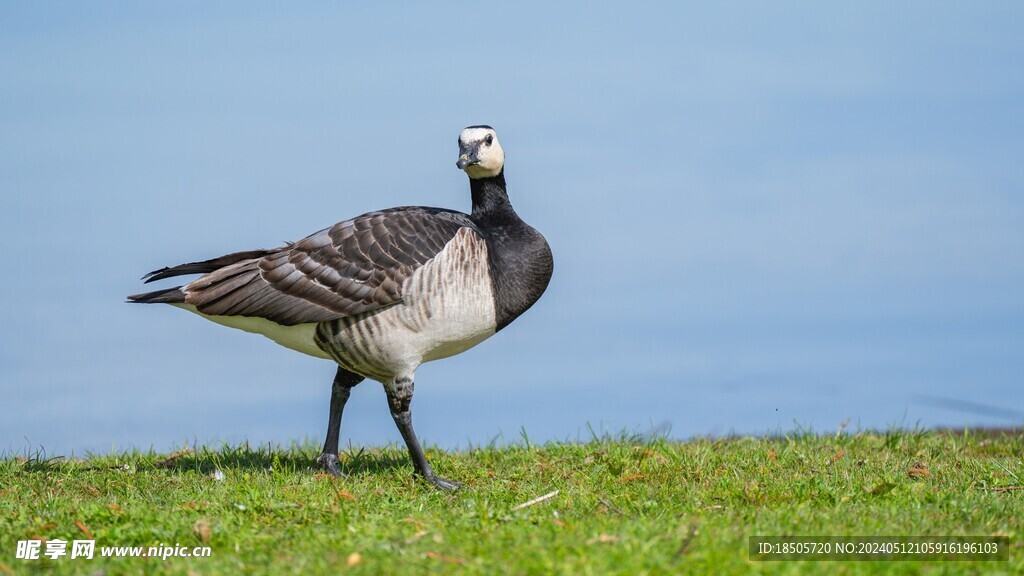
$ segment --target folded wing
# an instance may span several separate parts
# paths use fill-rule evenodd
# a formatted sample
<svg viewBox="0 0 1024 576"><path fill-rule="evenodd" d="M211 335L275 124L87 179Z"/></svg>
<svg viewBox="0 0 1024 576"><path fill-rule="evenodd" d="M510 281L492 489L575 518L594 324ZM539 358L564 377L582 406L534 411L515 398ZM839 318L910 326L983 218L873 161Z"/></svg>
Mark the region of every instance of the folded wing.
<svg viewBox="0 0 1024 576"><path fill-rule="evenodd" d="M240 260L213 271L183 287L185 303L195 305L200 312L210 315L261 317L285 325L321 322L363 313L400 303L402 283L417 269L436 256L462 227L476 228L468 217L458 212L417 207L393 209L369 213L335 225L288 246L259 253L259 257Z"/></svg>

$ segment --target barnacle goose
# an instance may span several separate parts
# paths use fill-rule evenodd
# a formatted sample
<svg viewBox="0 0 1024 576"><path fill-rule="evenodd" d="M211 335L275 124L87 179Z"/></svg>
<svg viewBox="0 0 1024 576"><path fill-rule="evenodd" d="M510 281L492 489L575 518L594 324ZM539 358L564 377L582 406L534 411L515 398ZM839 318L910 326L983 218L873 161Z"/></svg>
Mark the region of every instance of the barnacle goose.
<svg viewBox="0 0 1024 576"><path fill-rule="evenodd" d="M520 219L509 202L504 174L504 153L492 127L482 125L466 127L460 134L457 167L470 176L471 214L430 207L400 207L369 213L338 223L294 243L273 249L239 252L212 259L153 271L142 278L147 282L188 274L204 274L184 286L129 296L131 303L167 303L191 311L217 323L263 335L288 348L339 364L332 388L327 435L318 463L333 475L339 475L338 450L341 417L351 389L366 377L383 383L393 418L405 441L416 471L438 488L453 489L459 485L437 476L429 465L413 429L410 410L415 371L421 363L462 353L505 327L537 301L547 287L553 268L552 253L543 235Z"/></svg>

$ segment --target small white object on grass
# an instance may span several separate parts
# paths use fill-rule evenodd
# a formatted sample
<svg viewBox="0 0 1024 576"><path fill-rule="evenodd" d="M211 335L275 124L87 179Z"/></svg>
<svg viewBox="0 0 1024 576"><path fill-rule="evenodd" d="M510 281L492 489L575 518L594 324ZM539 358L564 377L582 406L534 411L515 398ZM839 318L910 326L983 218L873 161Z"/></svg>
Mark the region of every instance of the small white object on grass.
<svg viewBox="0 0 1024 576"><path fill-rule="evenodd" d="M549 493L518 505L512 508L512 511L516 511L539 503L554 497L559 494L560 490L556 490Z"/></svg>

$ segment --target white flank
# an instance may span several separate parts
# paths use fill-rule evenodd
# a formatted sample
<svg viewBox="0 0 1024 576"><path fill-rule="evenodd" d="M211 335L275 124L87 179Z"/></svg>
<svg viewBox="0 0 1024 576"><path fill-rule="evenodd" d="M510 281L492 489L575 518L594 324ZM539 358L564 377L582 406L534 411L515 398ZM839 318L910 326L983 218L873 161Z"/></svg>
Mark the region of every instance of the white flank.
<svg viewBox="0 0 1024 576"><path fill-rule="evenodd" d="M194 305L177 303L172 305L192 312L216 323L248 332L262 335L287 348L322 359L331 359L329 355L318 348L314 341L317 323L310 323L291 326L285 326L263 318L240 316L221 316L204 314L198 311Z"/></svg>

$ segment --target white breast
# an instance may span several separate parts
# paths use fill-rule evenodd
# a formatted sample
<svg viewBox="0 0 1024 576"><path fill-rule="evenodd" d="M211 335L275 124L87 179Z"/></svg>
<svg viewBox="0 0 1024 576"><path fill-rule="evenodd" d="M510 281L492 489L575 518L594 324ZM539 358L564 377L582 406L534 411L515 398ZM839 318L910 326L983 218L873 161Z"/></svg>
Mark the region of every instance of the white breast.
<svg viewBox="0 0 1024 576"><path fill-rule="evenodd" d="M460 230L437 256L415 272L402 286L403 303L378 311L325 324L320 330L321 344L345 368L378 380L389 380L399 375L410 375L421 363L454 355L473 347L495 333L496 321L492 281L488 265L487 244L475 231L465 228Z"/></svg>

